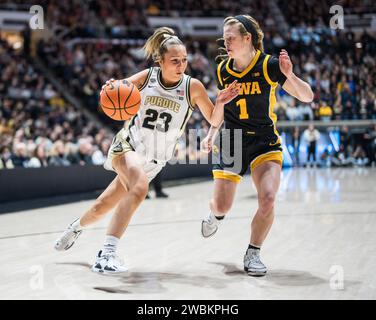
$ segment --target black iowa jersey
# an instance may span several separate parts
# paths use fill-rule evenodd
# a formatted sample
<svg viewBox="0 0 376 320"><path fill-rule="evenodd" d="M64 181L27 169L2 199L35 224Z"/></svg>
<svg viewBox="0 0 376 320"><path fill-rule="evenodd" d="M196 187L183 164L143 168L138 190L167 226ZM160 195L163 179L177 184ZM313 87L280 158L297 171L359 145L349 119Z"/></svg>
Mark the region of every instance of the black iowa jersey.
<svg viewBox="0 0 376 320"><path fill-rule="evenodd" d="M234 60L230 58L225 59L218 65L216 76L219 89L224 89L236 79L241 86L239 95L225 106L224 118L225 124L225 128L232 129L241 129L245 130L250 134L256 134L268 128L275 130L276 116L273 109L276 103L275 91L278 83L282 86L285 82L286 78L280 70L278 58L268 55L257 50L254 58L246 69L241 72L235 70L233 65Z"/></svg>

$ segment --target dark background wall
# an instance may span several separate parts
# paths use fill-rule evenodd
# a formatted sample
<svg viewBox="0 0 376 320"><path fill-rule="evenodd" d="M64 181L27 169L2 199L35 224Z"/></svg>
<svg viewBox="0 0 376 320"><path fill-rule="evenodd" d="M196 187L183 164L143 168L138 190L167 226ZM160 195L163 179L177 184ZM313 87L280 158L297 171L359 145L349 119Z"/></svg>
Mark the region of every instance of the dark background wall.
<svg viewBox="0 0 376 320"><path fill-rule="evenodd" d="M30 199L51 197L82 193L105 189L115 176L115 173L103 169L103 166L94 166L90 165L80 166L74 165L67 167L26 168L21 168L6 170L0 170L0 203L19 201ZM163 180L169 180L209 176L211 175L211 165L199 164L200 165L184 164L179 164L173 165L167 164L162 173Z"/></svg>

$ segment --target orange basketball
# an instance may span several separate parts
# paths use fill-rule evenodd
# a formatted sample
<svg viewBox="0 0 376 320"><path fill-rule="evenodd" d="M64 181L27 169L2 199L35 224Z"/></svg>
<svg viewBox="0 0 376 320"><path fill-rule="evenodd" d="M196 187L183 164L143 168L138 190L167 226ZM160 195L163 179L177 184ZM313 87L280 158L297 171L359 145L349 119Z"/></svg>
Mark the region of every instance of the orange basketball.
<svg viewBox="0 0 376 320"><path fill-rule="evenodd" d="M134 116L138 111L140 107L141 100L141 96L139 91L135 85L126 80L115 80L104 87L100 95L100 104L103 111L106 115L115 120L122 121L127 120Z"/></svg>

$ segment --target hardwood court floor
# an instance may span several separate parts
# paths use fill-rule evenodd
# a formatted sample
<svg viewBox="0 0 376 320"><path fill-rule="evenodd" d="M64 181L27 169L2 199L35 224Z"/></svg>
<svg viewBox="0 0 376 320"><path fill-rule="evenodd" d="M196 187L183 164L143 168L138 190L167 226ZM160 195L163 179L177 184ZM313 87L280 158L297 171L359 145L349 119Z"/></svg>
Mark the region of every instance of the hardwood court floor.
<svg viewBox="0 0 376 320"><path fill-rule="evenodd" d="M101 248L109 216L91 228L85 230L74 246L67 252L56 252L53 248L54 241L70 222L83 213L93 201L85 201L40 209L0 215L0 250L2 258L0 269L0 299L247 299L376 299L376 173L375 169L354 168L350 169L302 169L284 170L276 208L276 218L272 229L262 249L262 259L269 269L267 276L262 278L251 278L243 272L242 259L248 243L250 222L257 205L255 190L249 177L244 178L239 186L235 204L214 238L202 239L200 232L201 217L207 213L213 185L211 181L175 187L166 188L171 198L146 200L137 211L125 236L121 241L119 252L130 268L128 274L114 277L95 274L89 270L97 251Z"/></svg>

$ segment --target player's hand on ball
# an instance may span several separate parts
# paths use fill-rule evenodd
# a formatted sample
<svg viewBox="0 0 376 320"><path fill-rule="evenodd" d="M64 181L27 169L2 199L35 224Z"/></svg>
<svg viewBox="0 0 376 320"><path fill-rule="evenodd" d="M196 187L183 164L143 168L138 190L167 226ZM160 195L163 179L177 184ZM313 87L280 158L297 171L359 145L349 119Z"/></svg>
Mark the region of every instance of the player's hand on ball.
<svg viewBox="0 0 376 320"><path fill-rule="evenodd" d="M107 80L105 84L103 86L102 84L101 91L102 92L106 86L115 81L115 80L116 79L112 78L108 80Z"/></svg>

